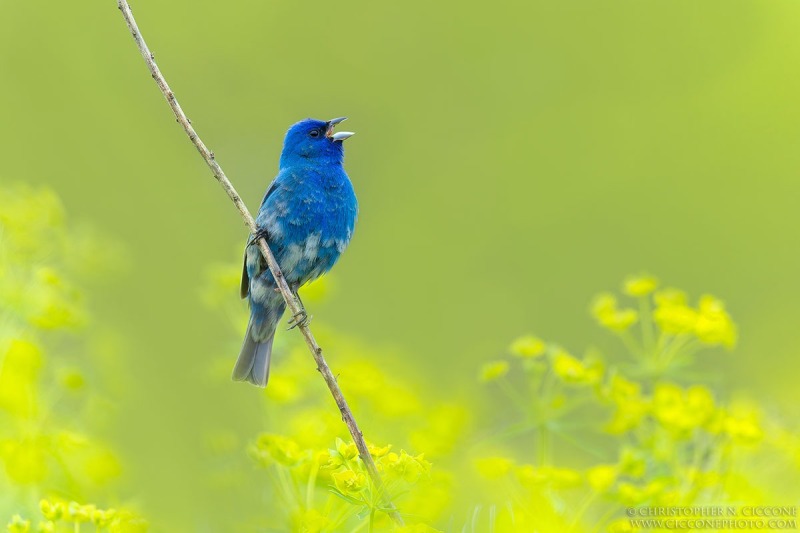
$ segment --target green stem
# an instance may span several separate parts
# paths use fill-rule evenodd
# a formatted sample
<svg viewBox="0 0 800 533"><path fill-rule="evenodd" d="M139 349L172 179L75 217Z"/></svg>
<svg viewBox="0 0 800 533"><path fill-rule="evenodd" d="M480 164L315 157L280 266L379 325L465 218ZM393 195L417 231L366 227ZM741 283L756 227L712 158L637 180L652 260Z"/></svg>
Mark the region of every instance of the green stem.
<svg viewBox="0 0 800 533"><path fill-rule="evenodd" d="M649 297L645 296L640 298L639 299L639 305L640 321L642 333L643 345L646 352L652 356L654 355L654 340L655 336Z"/></svg>
<svg viewBox="0 0 800 533"><path fill-rule="evenodd" d="M569 528L568 533L574 531L583 516L588 509L590 505L594 502L598 494L596 491L592 491L584 500L577 512Z"/></svg>
<svg viewBox="0 0 800 533"><path fill-rule="evenodd" d="M523 414L528 413L528 404L526 400L511 384L506 377L502 377L497 380L498 385L502 391Z"/></svg>
<svg viewBox="0 0 800 533"><path fill-rule="evenodd" d="M375 508L373 506L370 510L369 525L369 533L373 533L374 529Z"/></svg>
<svg viewBox="0 0 800 533"><path fill-rule="evenodd" d="M319 463L315 458L309 475L309 479L306 488L306 509L313 509L314 497L314 490L319 468Z"/></svg>
<svg viewBox="0 0 800 533"><path fill-rule="evenodd" d="M668 350L665 350L659 362L658 367L661 371L666 371L669 367L674 357L676 357L685 346L690 339L688 334L683 333L676 336L670 345Z"/></svg>
<svg viewBox="0 0 800 533"><path fill-rule="evenodd" d="M618 334L621 340L627 349L634 358L644 358L644 350L642 346L633 338L629 331L623 331Z"/></svg>
<svg viewBox="0 0 800 533"><path fill-rule="evenodd" d="M535 398L536 410L536 420L539 439L539 463L541 467L549 463L551 458L550 443L551 437L550 430L548 426L553 414L550 410L557 383L554 373L548 370L542 379L542 384L539 397Z"/></svg>
<svg viewBox="0 0 800 533"><path fill-rule="evenodd" d="M544 466L550 463L551 455L551 444L550 446L551 436L550 431L545 422L541 422L538 427L539 445L539 456L538 458L540 466Z"/></svg>

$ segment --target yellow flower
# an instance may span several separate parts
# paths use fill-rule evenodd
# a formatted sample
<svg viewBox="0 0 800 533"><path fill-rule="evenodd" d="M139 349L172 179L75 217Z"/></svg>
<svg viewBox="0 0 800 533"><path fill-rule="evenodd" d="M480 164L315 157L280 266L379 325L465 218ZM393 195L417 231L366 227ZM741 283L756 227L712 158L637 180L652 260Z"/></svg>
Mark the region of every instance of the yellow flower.
<svg viewBox="0 0 800 533"><path fill-rule="evenodd" d="M640 478L645 475L647 467L646 457L643 452L626 446L621 451L618 468L620 473L633 478Z"/></svg>
<svg viewBox="0 0 800 533"><path fill-rule="evenodd" d="M513 463L510 459L503 457L487 457L474 460L475 466L481 476L487 479L497 479L506 476L511 470Z"/></svg>
<svg viewBox="0 0 800 533"><path fill-rule="evenodd" d="M357 447L354 443L345 443L342 439L336 438L336 450L345 460L349 460L353 459L359 455Z"/></svg>
<svg viewBox="0 0 800 533"><path fill-rule="evenodd" d="M653 313L654 320L661 330L666 333L672 334L693 333L698 316L697 311L688 306L686 302L686 295L681 291L674 289L666 289L658 292L653 296L656 303L656 308Z"/></svg>
<svg viewBox="0 0 800 533"><path fill-rule="evenodd" d="M612 331L619 333L623 332L638 321L638 312L631 308L619 309L617 306L617 301L615 297L608 293L603 293L595 297L592 306L592 313L600 325Z"/></svg>
<svg viewBox="0 0 800 533"><path fill-rule="evenodd" d="M622 403L634 398L641 396L641 386L639 383L631 381L619 374L614 374L609 381L607 393L611 400L617 403Z"/></svg>
<svg viewBox="0 0 800 533"><path fill-rule="evenodd" d="M650 409L650 404L640 396L631 396L625 401L620 402L616 404L616 409L610 422L606 425L605 430L609 433L618 435L639 427L643 419Z"/></svg>
<svg viewBox="0 0 800 533"><path fill-rule="evenodd" d="M737 329L731 318L726 311L723 302L709 295L703 295L699 302L699 315L694 325L694 331L698 339L705 344L715 345L721 344L728 348L732 348L736 344L737 338Z"/></svg>
<svg viewBox="0 0 800 533"><path fill-rule="evenodd" d="M560 348L553 356L553 370L558 377L562 379L565 383L579 385L588 385L598 383L602 377L603 371L603 365L601 361L597 360L581 361Z"/></svg>
<svg viewBox="0 0 800 533"><path fill-rule="evenodd" d="M591 468L587 471L586 476L589 486L595 491L599 493L604 493L615 483L618 473L618 469L616 465L607 465L598 465Z"/></svg>
<svg viewBox="0 0 800 533"><path fill-rule="evenodd" d="M293 466L303 459L307 454L301 451L299 445L293 440L284 436L269 434L261 434L258 439L255 446L256 457L265 464L269 464L270 460L277 462L286 466Z"/></svg>
<svg viewBox="0 0 800 533"><path fill-rule="evenodd" d="M653 276L645 274L642 274L638 276L629 276L624 283L623 289L626 294L632 297L643 297L653 292L658 286L658 280Z"/></svg>
<svg viewBox="0 0 800 533"><path fill-rule="evenodd" d="M334 472L332 475L336 489L345 494L361 492L367 485L367 479L364 473L360 472L356 472L350 469L346 469L339 472Z"/></svg>
<svg viewBox="0 0 800 533"><path fill-rule="evenodd" d="M51 502L45 499L40 501L40 509L43 515L47 520L54 521L58 520L62 517L65 510L64 504L60 502Z"/></svg>
<svg viewBox="0 0 800 533"><path fill-rule="evenodd" d="M484 382L490 382L504 377L509 372L509 363L506 361L494 361L486 364L481 368L480 375L480 380Z"/></svg>
<svg viewBox="0 0 800 533"><path fill-rule="evenodd" d="M622 309L610 314L604 316L601 320L601 325L615 332L623 332L629 328L638 321L638 312L629 308L627 309Z"/></svg>
<svg viewBox="0 0 800 533"><path fill-rule="evenodd" d="M401 479L408 483L415 483L421 476L430 473L431 463L424 459L424 453L413 457L403 450L399 454L391 452L379 459L381 466L389 478Z"/></svg>
<svg viewBox="0 0 800 533"><path fill-rule="evenodd" d="M8 531L11 533L28 533L30 530L30 520L25 520L19 515L14 515L11 520L7 526Z"/></svg>
<svg viewBox="0 0 800 533"><path fill-rule="evenodd" d="M712 419L715 407L713 398L710 391L705 387L697 385L691 387L685 391L680 387L671 383L658 383L655 387L653 398L653 413L656 419L666 428L682 433L703 425Z"/></svg>
<svg viewBox="0 0 800 533"><path fill-rule="evenodd" d="M368 442L367 447L369 452L373 457L378 458L383 456L387 454L391 449L391 444L387 445L383 447L379 447L373 444Z"/></svg>
<svg viewBox="0 0 800 533"><path fill-rule="evenodd" d="M757 410L750 405L734 404L723 416L722 429L733 441L742 444L750 445L758 442L763 439L764 433L760 421L760 416Z"/></svg>
<svg viewBox="0 0 800 533"><path fill-rule="evenodd" d="M513 341L509 349L512 355L522 358L536 358L542 356L546 350L546 346L544 342L537 337L528 335L517 338Z"/></svg>
<svg viewBox="0 0 800 533"><path fill-rule="evenodd" d="M600 293L594 297L591 307L592 313L595 317L614 311L617 307L617 299L612 293Z"/></svg>

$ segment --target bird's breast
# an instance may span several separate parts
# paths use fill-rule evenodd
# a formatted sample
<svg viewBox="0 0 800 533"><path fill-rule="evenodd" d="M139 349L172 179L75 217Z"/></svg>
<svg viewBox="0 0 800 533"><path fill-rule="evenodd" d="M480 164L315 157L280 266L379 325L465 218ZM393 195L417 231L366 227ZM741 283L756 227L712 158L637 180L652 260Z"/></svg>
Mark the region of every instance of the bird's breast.
<svg viewBox="0 0 800 533"><path fill-rule="evenodd" d="M350 182L345 173L333 177L306 173L300 178L293 173L287 173L278 188L266 199L258 216L258 223L268 231L270 246L287 281L294 284L303 284L330 270L349 243L353 233L357 215L357 202Z"/></svg>

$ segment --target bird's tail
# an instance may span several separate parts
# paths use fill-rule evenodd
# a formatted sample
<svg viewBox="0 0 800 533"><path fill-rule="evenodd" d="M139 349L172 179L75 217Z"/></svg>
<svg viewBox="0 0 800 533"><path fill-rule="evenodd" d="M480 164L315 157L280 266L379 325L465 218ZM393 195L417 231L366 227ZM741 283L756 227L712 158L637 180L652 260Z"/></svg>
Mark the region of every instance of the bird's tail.
<svg viewBox="0 0 800 533"><path fill-rule="evenodd" d="M251 315L243 344L232 374L232 379L238 381L246 381L261 388L266 387L268 380L271 355L277 321L256 322L253 315Z"/></svg>

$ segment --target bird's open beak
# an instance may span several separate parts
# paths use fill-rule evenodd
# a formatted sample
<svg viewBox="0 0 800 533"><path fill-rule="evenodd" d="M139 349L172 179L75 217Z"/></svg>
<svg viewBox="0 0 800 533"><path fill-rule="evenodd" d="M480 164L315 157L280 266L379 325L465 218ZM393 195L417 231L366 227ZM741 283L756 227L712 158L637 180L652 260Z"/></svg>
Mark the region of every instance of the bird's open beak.
<svg viewBox="0 0 800 533"><path fill-rule="evenodd" d="M342 141L354 135L354 132L338 132L334 133L334 127L338 124L344 121L348 117L341 117L330 120L327 124L328 124L326 136L334 141Z"/></svg>

